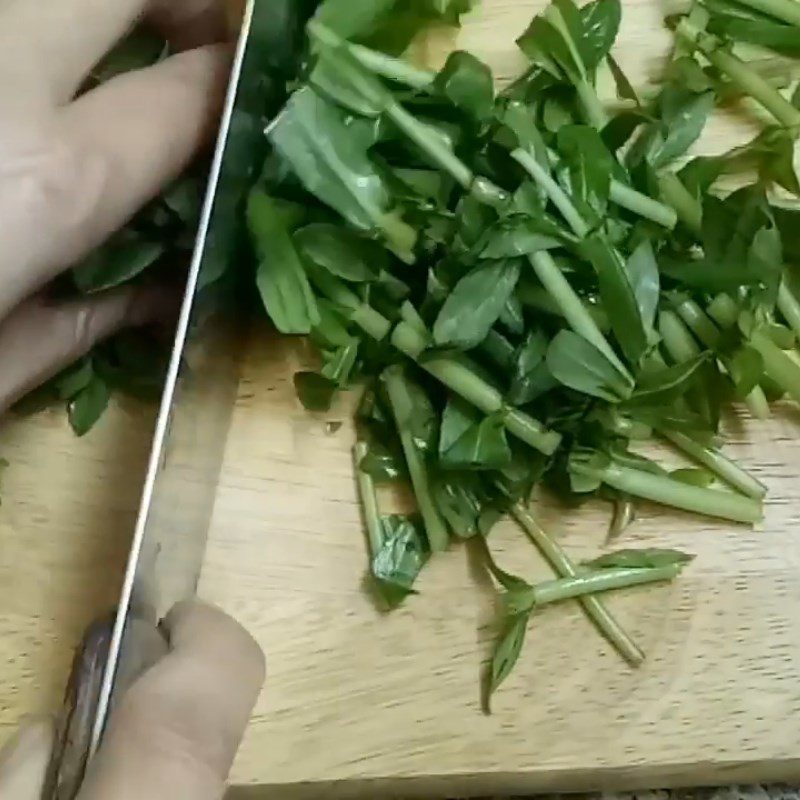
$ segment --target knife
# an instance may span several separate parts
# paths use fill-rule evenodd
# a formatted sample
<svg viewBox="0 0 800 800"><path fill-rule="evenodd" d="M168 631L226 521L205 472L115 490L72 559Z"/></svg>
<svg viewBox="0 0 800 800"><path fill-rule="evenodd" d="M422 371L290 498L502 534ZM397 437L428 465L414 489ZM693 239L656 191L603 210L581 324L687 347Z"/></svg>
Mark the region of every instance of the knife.
<svg viewBox="0 0 800 800"><path fill-rule="evenodd" d="M75 655L45 785L44 800L75 800L89 762L99 746L110 710L119 696L144 671L168 651L158 623L176 602L193 597L197 587L239 378L236 363L236 326L227 310L225 293L206 284L207 272L214 272L220 257L217 229L224 226L230 207L218 208L218 192L225 184L227 160L253 22L256 0L248 0L245 8L195 244L162 397L123 585L116 612L90 625Z"/></svg>

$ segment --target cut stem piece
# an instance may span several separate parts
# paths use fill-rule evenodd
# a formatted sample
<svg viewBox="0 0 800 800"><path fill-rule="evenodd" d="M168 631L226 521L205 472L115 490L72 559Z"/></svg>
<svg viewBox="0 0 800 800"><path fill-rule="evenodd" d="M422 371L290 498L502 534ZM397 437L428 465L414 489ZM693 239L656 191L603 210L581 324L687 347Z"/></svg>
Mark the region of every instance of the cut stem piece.
<svg viewBox="0 0 800 800"><path fill-rule="evenodd" d="M676 212L678 219L694 233L700 235L702 227L702 207L698 201L688 190L676 174L669 170L665 170L656 175L662 200Z"/></svg>
<svg viewBox="0 0 800 800"><path fill-rule="evenodd" d="M376 491L373 479L369 474L360 469L360 464L368 452L368 445L363 441L358 441L353 449L353 458L360 501L368 536L371 560L381 550L383 543L383 528L380 518Z"/></svg>
<svg viewBox="0 0 800 800"><path fill-rule="evenodd" d="M604 354L631 386L633 385L633 378L602 333L581 299L573 289L548 252L538 251L528 257L539 279L557 305L571 329L582 336Z"/></svg>
<svg viewBox="0 0 800 800"><path fill-rule="evenodd" d="M799 341L800 341L800 304L797 299L791 291L785 280L780 285L777 304L781 313Z"/></svg>
<svg viewBox="0 0 800 800"><path fill-rule="evenodd" d="M800 27L800 4L794 0L739 0L741 4L774 17L790 24Z"/></svg>
<svg viewBox="0 0 800 800"><path fill-rule="evenodd" d="M766 496L766 488L762 483L725 456L718 450L703 446L687 435L676 431L661 429L660 434L665 438L690 457L707 468L725 482L745 495L761 501Z"/></svg>
<svg viewBox="0 0 800 800"><path fill-rule="evenodd" d="M507 430L522 441L550 456L559 446L562 437L557 432L549 430L536 420L518 409L506 408L501 393L477 375L465 364L452 358L442 357L421 360L419 365L455 393L488 415L503 411L503 420ZM393 329L389 321L367 304L362 302L342 281L321 270L312 270L310 276L313 282L328 299L341 306L349 313L350 319L370 336L381 341L391 334L390 341L393 346L416 362L429 344L429 337L414 325L401 320Z"/></svg>
<svg viewBox="0 0 800 800"><path fill-rule="evenodd" d="M623 208L646 219L650 220L670 230L674 228L678 220L678 215L675 209L664 203L659 202L640 192L616 180L612 180L610 186L610 200Z"/></svg>
<svg viewBox="0 0 800 800"><path fill-rule="evenodd" d="M634 666L640 665L646 656L621 626L599 598L590 595L580 599L583 609L601 633L614 647L627 662ZM533 517L523 505L517 504L511 508L511 514L545 559L560 578L574 578L578 576L578 569L561 547L541 529Z"/></svg>
<svg viewBox="0 0 800 800"><path fill-rule="evenodd" d="M583 598L602 592L651 583L669 581L675 578L683 570L684 564L671 564L659 567L641 568L615 568L580 574L572 577L543 582L534 586L532 594L535 607L577 598Z"/></svg>
<svg viewBox="0 0 800 800"><path fill-rule="evenodd" d="M583 463L574 464L571 468L577 473L601 482L621 492L682 510L742 523L756 523L762 519L762 504L755 499L719 489L703 488L678 481L667 476L617 464L612 462L609 466L599 469Z"/></svg>

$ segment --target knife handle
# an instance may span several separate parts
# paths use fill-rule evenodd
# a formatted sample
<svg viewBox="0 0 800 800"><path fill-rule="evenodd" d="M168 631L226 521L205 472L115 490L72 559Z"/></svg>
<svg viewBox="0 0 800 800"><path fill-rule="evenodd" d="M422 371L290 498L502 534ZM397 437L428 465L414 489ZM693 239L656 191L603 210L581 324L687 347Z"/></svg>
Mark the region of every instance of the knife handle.
<svg viewBox="0 0 800 800"><path fill-rule="evenodd" d="M115 615L111 614L95 622L87 629L75 655L56 732L55 742L45 781L43 800L75 800L83 782L90 757L92 737L98 715L101 689L108 665ZM160 628L142 619L130 618L126 626L116 671L112 704L145 671L168 653L168 644Z"/></svg>

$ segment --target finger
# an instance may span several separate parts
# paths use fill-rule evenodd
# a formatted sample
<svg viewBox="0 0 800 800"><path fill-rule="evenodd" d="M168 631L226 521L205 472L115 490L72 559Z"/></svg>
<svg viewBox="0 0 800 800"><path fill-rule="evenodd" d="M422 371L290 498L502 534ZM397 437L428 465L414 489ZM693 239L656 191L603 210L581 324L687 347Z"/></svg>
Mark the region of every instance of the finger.
<svg viewBox="0 0 800 800"><path fill-rule="evenodd" d="M0 753L0 798L13 798L13 800L40 800L53 744L54 732L52 723L48 721L41 721L24 726Z"/></svg>
<svg viewBox="0 0 800 800"><path fill-rule="evenodd" d="M18 242L17 251L9 257L16 273L3 279L14 286L0 301L13 306L53 279L62 270L74 264L111 235L187 166L191 159L212 134L224 94L229 62L227 48L213 45L175 56L156 66L119 77L89 93L63 111L55 129L42 132L40 151L20 156L19 170L23 172L16 201L7 199L12 219L0 218L0 235L7 227L10 242ZM20 230L31 232L17 236Z"/></svg>
<svg viewBox="0 0 800 800"><path fill-rule="evenodd" d="M149 15L150 20L161 33L168 39L173 50L185 50L208 44L227 41L235 28L230 24L232 20L229 10L232 0L185 0L177 4L172 0L156 0Z"/></svg>
<svg viewBox="0 0 800 800"><path fill-rule="evenodd" d="M108 731L79 798L84 800L219 800L224 792L225 781L264 678L264 658L258 646L238 624L218 610L194 603L177 607L167 620L172 649L170 655L136 682L111 715Z"/></svg>
<svg viewBox="0 0 800 800"><path fill-rule="evenodd" d="M175 302L171 292L160 287L126 287L121 289L56 305L40 297L25 302L0 323L0 409L5 409L87 353L94 345L122 328L143 326L164 317Z"/></svg>
<svg viewBox="0 0 800 800"><path fill-rule="evenodd" d="M146 8L147 0L60 0L48 3L46 13L42 13L42 4L25 0L12 0L2 12L0 74L5 74L5 67L23 64L28 84L24 89L45 92L50 102L60 104L70 100L91 69L134 24Z"/></svg>

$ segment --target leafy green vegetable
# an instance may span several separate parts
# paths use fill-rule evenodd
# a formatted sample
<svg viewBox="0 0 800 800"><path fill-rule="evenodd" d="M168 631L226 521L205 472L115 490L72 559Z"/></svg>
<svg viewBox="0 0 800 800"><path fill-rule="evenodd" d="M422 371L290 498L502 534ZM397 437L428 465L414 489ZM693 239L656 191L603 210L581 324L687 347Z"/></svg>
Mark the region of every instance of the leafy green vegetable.
<svg viewBox="0 0 800 800"><path fill-rule="evenodd" d="M105 411L110 401L110 392L107 383L100 377L93 375L86 385L70 398L68 409L70 425L77 436L83 436L91 430Z"/></svg>
<svg viewBox="0 0 800 800"><path fill-rule="evenodd" d="M479 121L486 119L491 114L494 103L494 87L492 75L488 67L474 56L464 51L455 51L449 55L445 64L434 80L434 88L441 94L449 99L456 107L461 109Z"/></svg>
<svg viewBox="0 0 800 800"><path fill-rule="evenodd" d="M259 261L256 281L263 303L276 327L284 334L307 334L320 320L317 304L296 249L292 241L286 219L277 203L260 189L254 189L250 196L247 212L248 224Z"/></svg>
<svg viewBox="0 0 800 800"><path fill-rule="evenodd" d="M334 381L324 376L314 372L299 372L294 375L294 384L298 397L305 408L310 411L317 412L325 412L330 409L337 387Z"/></svg>
<svg viewBox="0 0 800 800"><path fill-rule="evenodd" d="M433 328L434 341L439 346L450 346L468 350L481 343L500 316L519 279L521 263L516 258L482 263L460 280L449 295L437 318Z"/></svg>
<svg viewBox="0 0 800 800"><path fill-rule="evenodd" d="M549 371L557 381L577 391L612 402L620 402L629 396L629 387L613 363L599 350L577 333L567 330L562 330L553 339L547 351L547 366Z"/></svg>

